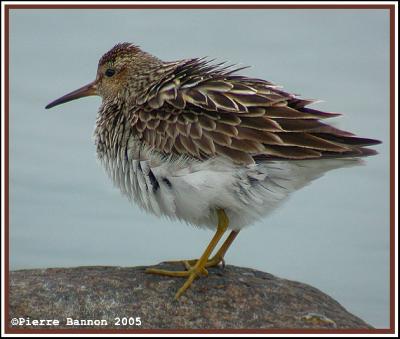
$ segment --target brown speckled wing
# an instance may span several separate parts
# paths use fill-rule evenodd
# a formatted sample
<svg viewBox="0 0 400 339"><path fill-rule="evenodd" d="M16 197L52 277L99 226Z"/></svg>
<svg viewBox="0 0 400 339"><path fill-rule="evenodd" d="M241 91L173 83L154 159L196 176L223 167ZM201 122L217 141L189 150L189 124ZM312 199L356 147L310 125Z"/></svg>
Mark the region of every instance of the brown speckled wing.
<svg viewBox="0 0 400 339"><path fill-rule="evenodd" d="M240 164L250 164L260 159L308 159L326 157L355 156L369 153L362 146L372 145L380 142L372 139L359 138L348 132L340 130L321 121L327 118L334 117L339 114L323 112L305 107L314 101L301 99L294 95L283 91L268 81L233 75L236 70L221 64L213 65L203 59L193 59L175 63L166 64L163 75L158 82L136 101L139 109L132 113L132 125L139 137L151 147L166 154L188 155L200 159L206 159L216 155L223 155Z"/></svg>

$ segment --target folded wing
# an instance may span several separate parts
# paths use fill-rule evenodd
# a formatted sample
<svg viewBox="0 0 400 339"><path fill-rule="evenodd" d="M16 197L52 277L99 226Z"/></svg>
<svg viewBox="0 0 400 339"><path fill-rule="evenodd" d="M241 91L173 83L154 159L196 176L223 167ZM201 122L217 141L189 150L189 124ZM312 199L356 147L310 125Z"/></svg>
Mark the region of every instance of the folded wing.
<svg viewBox="0 0 400 339"><path fill-rule="evenodd" d="M213 64L203 59L192 59L176 63L166 64L164 72L159 81L137 100L137 108L131 115L132 126L140 138L151 147L165 154L187 155L199 159L205 159L218 155L229 157L236 163L250 164L259 160L276 159L296 160L335 157L347 157L374 154L374 151L364 147L380 143L376 140L356 137L351 133L338 129L322 121L329 118L340 114L323 112L306 107L315 101L302 99L293 94L285 92L268 81L235 75L237 69L221 64Z"/></svg>

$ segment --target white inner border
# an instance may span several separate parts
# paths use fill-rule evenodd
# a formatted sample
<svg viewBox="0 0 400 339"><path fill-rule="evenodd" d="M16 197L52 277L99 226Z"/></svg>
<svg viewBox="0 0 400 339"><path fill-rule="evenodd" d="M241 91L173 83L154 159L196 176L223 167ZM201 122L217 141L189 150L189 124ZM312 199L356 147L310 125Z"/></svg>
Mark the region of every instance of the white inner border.
<svg viewBox="0 0 400 339"><path fill-rule="evenodd" d="M5 185L5 91L5 79L4 75L5 69L5 5L108 5L308 5L395 5L395 78L395 143L396 147L395 158L395 275L395 335L385 334L380 335L374 334L246 334L246 336L253 337L340 337L344 336L349 337L397 337L398 333L398 270L397 266L398 262L398 171L398 56L398 3L395 1L256 1L157 1L151 2L147 1L106 1L102 2L88 1L65 1L61 2L49 1L5 1L1 3L1 15L2 19L1 32L1 89L1 178L1 243L2 247L1 276L1 306L2 320L9 317L5 313L4 295L5 261L5 257L4 253L5 243L4 231L5 227L5 207L4 202L6 198L4 189ZM5 324L1 320L1 335L7 337L71 337L75 336L96 337L107 337L111 336L120 337L132 336L149 337L207 337L211 336L230 337L240 337L245 335L243 334L131 334L42 334L38 335L34 334L5 334Z"/></svg>

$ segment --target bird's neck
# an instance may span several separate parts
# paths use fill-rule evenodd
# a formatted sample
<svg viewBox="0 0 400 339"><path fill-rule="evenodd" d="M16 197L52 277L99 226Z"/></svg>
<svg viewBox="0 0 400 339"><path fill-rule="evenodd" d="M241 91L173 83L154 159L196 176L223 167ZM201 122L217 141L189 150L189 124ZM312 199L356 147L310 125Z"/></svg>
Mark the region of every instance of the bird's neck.
<svg viewBox="0 0 400 339"><path fill-rule="evenodd" d="M130 139L137 139L132 132L127 114L124 110L126 106L123 100L118 100L118 96L112 101L103 101L98 113L95 130L94 131L94 138L97 148L97 152L100 157L105 156L112 158L116 158L123 148L126 147Z"/></svg>
<svg viewBox="0 0 400 339"><path fill-rule="evenodd" d="M126 100L131 102L140 97L148 91L153 85L157 83L163 78L164 74L164 62L154 57L146 57L148 58L138 59L130 70L127 81L127 85L124 89L124 95Z"/></svg>

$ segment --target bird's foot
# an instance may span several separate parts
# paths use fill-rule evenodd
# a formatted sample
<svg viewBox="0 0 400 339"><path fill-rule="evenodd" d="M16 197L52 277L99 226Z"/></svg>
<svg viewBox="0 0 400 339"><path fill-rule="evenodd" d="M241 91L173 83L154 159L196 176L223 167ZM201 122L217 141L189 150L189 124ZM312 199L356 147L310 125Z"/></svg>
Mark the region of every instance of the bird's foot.
<svg viewBox="0 0 400 339"><path fill-rule="evenodd" d="M188 270L194 266L198 261L200 259L190 259L188 260L181 260L169 261L165 261L165 263L170 264L181 264ZM206 261L205 268L208 268L218 266L221 262L223 267L224 265L225 267L225 262L223 257L216 255L214 257Z"/></svg>
<svg viewBox="0 0 400 339"><path fill-rule="evenodd" d="M227 216L223 209L217 209L218 223L217 230L203 254L198 260L186 260L180 261L185 267L187 271L174 271L151 268L146 269L146 273L156 274L160 275L176 277L187 277L187 279L183 285L178 291L175 296L175 299L178 299L191 285L196 278L203 275L207 276L208 274L206 267L210 267L218 265L218 263L222 261L225 253L230 244L236 236L238 232L232 231L231 233L214 257L210 259L209 258L219 241L227 229L229 221Z"/></svg>
<svg viewBox="0 0 400 339"><path fill-rule="evenodd" d="M206 270L205 265L200 263L199 259L194 266L190 266L188 262L187 265L185 265L187 269L188 277L184 284L182 286L178 291L175 296L176 301L190 286L191 286L194 280L202 275L208 275L208 271Z"/></svg>
<svg viewBox="0 0 400 339"><path fill-rule="evenodd" d="M187 270L185 271L173 271L160 269L150 268L146 269L145 273L156 274L165 276L178 277L187 277L186 281L183 285L178 291L175 296L175 299L178 299L191 285L194 280L198 277L203 276L207 276L208 272L204 264L202 265L198 260L193 266L189 264L193 260L184 260L183 262Z"/></svg>
<svg viewBox="0 0 400 339"><path fill-rule="evenodd" d="M152 268L146 268L145 273L155 274L164 276L177 277L186 277L190 276L191 272L194 270L195 266L191 266L188 261L176 261L178 262L187 263L185 264L184 264L187 270L185 271L176 271L160 269ZM199 276L202 275L206 276L208 275L208 271L204 268L202 270L197 272Z"/></svg>

